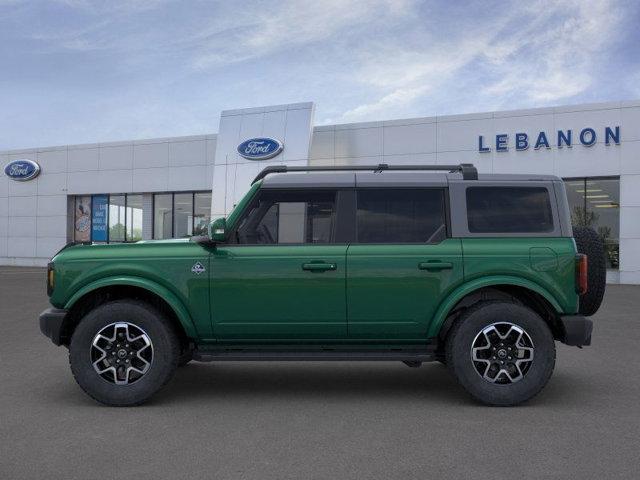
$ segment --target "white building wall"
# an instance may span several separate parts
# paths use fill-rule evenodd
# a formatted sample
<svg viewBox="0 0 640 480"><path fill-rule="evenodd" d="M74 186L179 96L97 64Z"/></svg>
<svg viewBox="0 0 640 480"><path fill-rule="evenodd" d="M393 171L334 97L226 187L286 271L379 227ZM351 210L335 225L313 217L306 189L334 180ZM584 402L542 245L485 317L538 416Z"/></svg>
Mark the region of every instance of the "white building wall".
<svg viewBox="0 0 640 480"><path fill-rule="evenodd" d="M252 180L265 166L282 164L293 165L307 165L313 125L314 103L301 103L223 111L221 115L215 159L215 167L212 192L212 217L227 215L248 189ZM279 140L284 146L282 153L271 159L259 161L248 160L238 154L236 147L245 140L259 137L267 137Z"/></svg>
<svg viewBox="0 0 640 480"><path fill-rule="evenodd" d="M0 152L0 163L2 167L11 161L26 158L37 161L41 168L41 173L35 180L24 182L11 181L3 173L0 177L0 265L42 265L71 239L72 231L68 222L74 206L67 204L69 196L87 194L143 193L188 190L207 190L211 189L217 134L184 137L53 147ZM145 215L143 227L144 238L151 238L151 215ZM151 195L145 198L145 205L149 208Z"/></svg>

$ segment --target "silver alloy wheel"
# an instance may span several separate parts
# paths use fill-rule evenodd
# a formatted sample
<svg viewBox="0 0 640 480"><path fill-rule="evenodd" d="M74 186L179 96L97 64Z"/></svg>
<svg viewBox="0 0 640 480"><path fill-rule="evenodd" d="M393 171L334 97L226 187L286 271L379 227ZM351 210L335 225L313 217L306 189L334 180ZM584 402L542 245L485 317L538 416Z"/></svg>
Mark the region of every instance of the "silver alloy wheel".
<svg viewBox="0 0 640 480"><path fill-rule="evenodd" d="M136 382L147 373L153 363L153 347L150 337L142 328L131 323L123 322L119 322L108 325L100 330L93 340L90 353L94 370L105 380L116 385L126 385Z"/></svg>
<svg viewBox="0 0 640 480"><path fill-rule="evenodd" d="M498 322L488 326L479 332L472 343L471 352L471 359L477 373L486 381L496 384L510 384L522 380L532 365L534 354L534 345L528 333L522 328L510 322Z"/></svg>

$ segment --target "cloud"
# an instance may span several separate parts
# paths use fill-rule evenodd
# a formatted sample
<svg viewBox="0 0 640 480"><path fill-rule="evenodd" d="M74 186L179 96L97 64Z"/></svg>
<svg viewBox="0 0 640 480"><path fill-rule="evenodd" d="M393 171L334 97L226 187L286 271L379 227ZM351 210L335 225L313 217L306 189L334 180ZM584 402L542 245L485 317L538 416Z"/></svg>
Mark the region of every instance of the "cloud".
<svg viewBox="0 0 640 480"><path fill-rule="evenodd" d="M369 119L376 115L403 115L408 105L431 96L441 97L462 83L476 86L475 105L466 103L468 109L507 105L517 96L520 102L542 105L568 100L586 91L594 81L594 67L598 56L617 36L621 16L612 3L606 0L586 2L576 0L560 4L549 1L539 1L527 4L519 3L512 5L518 8L505 8L501 15L488 18L472 17L463 20L457 33L443 39L425 32L419 48L407 46L403 40L377 45L360 55L363 61L353 76L371 92L365 102L348 109L339 117L339 121L355 121Z"/></svg>
<svg viewBox="0 0 640 480"><path fill-rule="evenodd" d="M413 2L406 0L327 0L320 2L300 2L296 0L284 0L273 5L273 8L246 8L244 15L234 16L231 24L220 24L215 22L210 26L197 33L192 42L199 49L193 60L193 65L200 70L244 61L265 56L279 51L335 38L340 32L359 26L371 25L383 19L401 17L410 7Z"/></svg>
<svg viewBox="0 0 640 480"><path fill-rule="evenodd" d="M56 25L45 21L37 30L24 34L27 38L41 42L42 51L46 53L61 51L101 51L115 53L152 52L162 48L167 53L182 53L185 57L185 63L197 70L204 71L259 58L291 49L325 41L338 41L341 35L357 28L366 29L403 17L415 4L415 0L331 0L315 1L283 0L276 2L249 1L240 3L221 0L210 2L192 2L189 9L180 12L175 22L167 18L167 13L181 7L182 3L169 0L154 0L95 2L87 0L55 0L48 6L57 5ZM34 15L42 15L37 3L29 7Z"/></svg>
<svg viewBox="0 0 640 480"><path fill-rule="evenodd" d="M393 110L398 107L407 105L414 101L426 92L429 87L423 86L424 87L406 88L401 88L397 89L378 100L372 103L363 104L345 112L341 116L340 121L349 121L364 118L370 118L375 115L379 115Z"/></svg>
<svg viewBox="0 0 640 480"><path fill-rule="evenodd" d="M549 2L539 2L530 13L543 12L536 17L534 22L524 26L517 34L498 42L498 46L512 45L511 50L508 54L497 57L487 56L494 66L501 78L484 89L484 94L506 96L518 92L524 92L531 101L545 103L561 101L579 94L589 88L592 84L594 63L599 52L615 38L615 30L621 18L609 1L581 2L581 0L562 4L562 9ZM562 15L567 11L573 12L569 15ZM555 17L561 19L554 22Z"/></svg>
<svg viewBox="0 0 640 480"><path fill-rule="evenodd" d="M393 115L400 114L403 108L425 95L436 91L438 87L444 84L482 51L484 41L477 39L473 41L463 39L452 44L442 43L426 50L416 52L396 50L391 46L386 47L378 46L373 57L367 60L357 74L367 86L386 92L381 97L348 110L340 116L340 121L356 121L376 115Z"/></svg>
<svg viewBox="0 0 640 480"><path fill-rule="evenodd" d="M0 99L4 108L0 128L4 133L1 148L210 132L215 131L216 118L221 109L314 100L319 123L348 122L541 106L563 103L603 101L639 97L637 46L637 2L620 3L606 0L570 0L560 3L549 0L514 1L380 0L189 0L92 1L88 0L0 0L0 62L7 66L0 79Z"/></svg>

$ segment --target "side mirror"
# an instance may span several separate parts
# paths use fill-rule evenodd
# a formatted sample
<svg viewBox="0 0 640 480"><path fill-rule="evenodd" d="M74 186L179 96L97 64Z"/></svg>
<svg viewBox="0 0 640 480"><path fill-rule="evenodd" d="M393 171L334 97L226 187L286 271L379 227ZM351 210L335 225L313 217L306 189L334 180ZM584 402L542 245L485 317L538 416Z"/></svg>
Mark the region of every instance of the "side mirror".
<svg viewBox="0 0 640 480"><path fill-rule="evenodd" d="M217 219L209 224L209 236L212 241L218 243L224 243L226 239L226 219L223 217Z"/></svg>

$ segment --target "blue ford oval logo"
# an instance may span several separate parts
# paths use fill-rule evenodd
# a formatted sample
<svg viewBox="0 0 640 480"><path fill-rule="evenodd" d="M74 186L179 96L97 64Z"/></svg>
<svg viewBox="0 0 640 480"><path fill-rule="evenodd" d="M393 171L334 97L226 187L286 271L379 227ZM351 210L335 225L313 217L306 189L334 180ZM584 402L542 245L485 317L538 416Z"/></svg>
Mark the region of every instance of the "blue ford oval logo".
<svg viewBox="0 0 640 480"><path fill-rule="evenodd" d="M15 160L6 165L4 171L7 176L13 180L20 181L26 181L37 177L40 172L40 168L39 164L31 160L25 159Z"/></svg>
<svg viewBox="0 0 640 480"><path fill-rule="evenodd" d="M280 141L270 138L255 138L244 141L237 148L238 153L243 157L252 160L264 160L277 156L283 149L283 145Z"/></svg>

